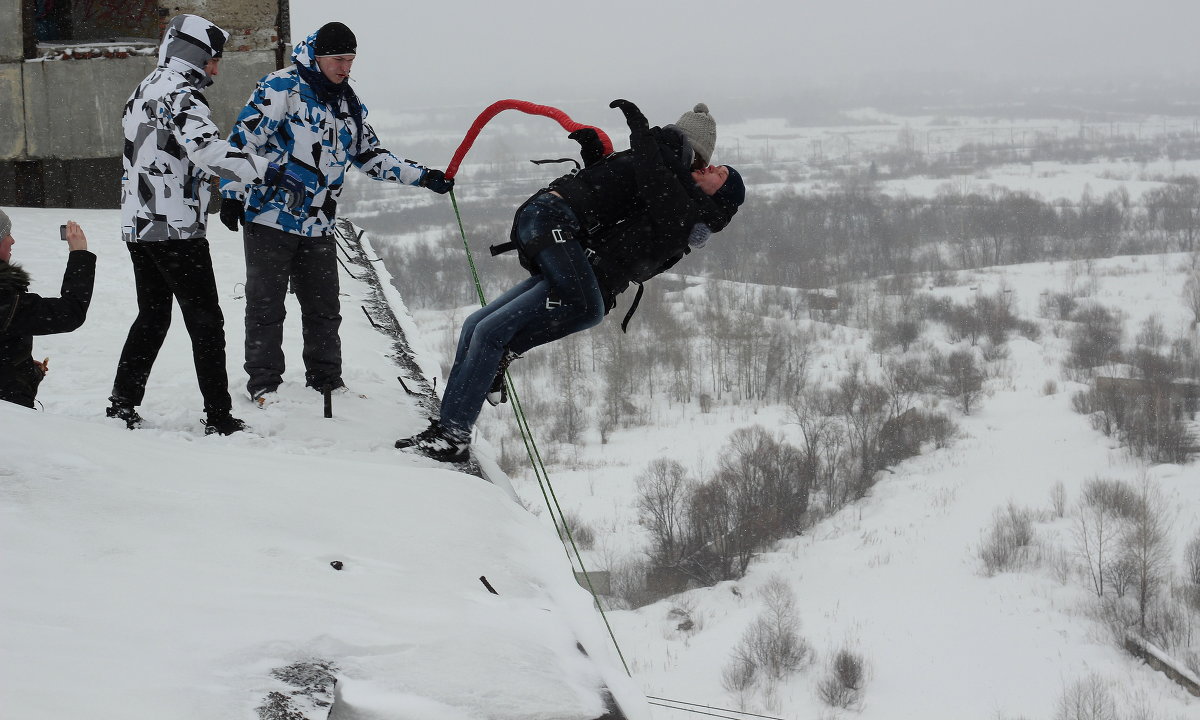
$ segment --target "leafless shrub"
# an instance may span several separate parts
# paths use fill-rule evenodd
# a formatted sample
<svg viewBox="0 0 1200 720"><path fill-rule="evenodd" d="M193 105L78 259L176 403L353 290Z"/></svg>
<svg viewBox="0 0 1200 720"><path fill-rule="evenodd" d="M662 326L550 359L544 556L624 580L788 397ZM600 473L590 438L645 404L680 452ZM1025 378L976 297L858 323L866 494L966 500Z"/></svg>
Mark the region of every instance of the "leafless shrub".
<svg viewBox="0 0 1200 720"><path fill-rule="evenodd" d="M1092 303L1080 308L1071 318L1077 323L1071 334L1070 354L1067 362L1072 368L1092 368L1113 360L1119 355L1123 329L1121 319L1113 312L1098 304Z"/></svg>
<svg viewBox="0 0 1200 720"><path fill-rule="evenodd" d="M992 525L985 537L978 551L978 555L983 563L985 574L989 576L1015 569L1023 565L1034 542L1034 534L1032 514L1028 509L1019 508L1010 503L1006 510L995 512Z"/></svg>
<svg viewBox="0 0 1200 720"><path fill-rule="evenodd" d="M752 687L756 679L757 669L753 662L748 658L736 654L722 670L721 676L722 688L731 693L744 693Z"/></svg>
<svg viewBox="0 0 1200 720"><path fill-rule="evenodd" d="M1200 676L1200 652L1188 650L1181 654L1181 659L1186 668L1191 671L1194 675Z"/></svg>
<svg viewBox="0 0 1200 720"><path fill-rule="evenodd" d="M1044 555L1043 561L1049 568L1060 584L1066 585L1073 575L1075 568L1068 553L1064 549L1057 547L1047 549Z"/></svg>
<svg viewBox="0 0 1200 720"><path fill-rule="evenodd" d="M1136 584L1137 572L1136 565L1132 557L1127 554L1117 554L1114 559L1105 563L1103 567L1103 580L1106 586L1112 589L1118 599L1124 598Z"/></svg>
<svg viewBox="0 0 1200 720"><path fill-rule="evenodd" d="M1102 508L1116 517L1123 519L1130 519L1136 517L1139 511L1138 493L1135 487L1128 483L1120 480L1096 478L1085 483L1083 490L1083 502L1088 505Z"/></svg>
<svg viewBox="0 0 1200 720"><path fill-rule="evenodd" d="M594 548L596 537L595 531L590 524L586 523L576 511L564 511L562 518L562 522L559 527L560 540L567 545L573 540L580 550L590 550Z"/></svg>
<svg viewBox="0 0 1200 720"><path fill-rule="evenodd" d="M1186 604L1171 597L1159 597L1152 600L1145 614L1145 624L1142 633L1145 638L1164 650L1173 652L1190 646L1195 635L1195 631Z"/></svg>
<svg viewBox="0 0 1200 720"><path fill-rule="evenodd" d="M646 562L637 560L625 560L609 564L610 592L610 600L613 606L627 609L640 607L662 599L653 594L648 588L646 580L649 568Z"/></svg>
<svg viewBox="0 0 1200 720"><path fill-rule="evenodd" d="M865 691L866 677L866 666L862 655L847 648L842 648L832 657L825 675L818 683L817 690L819 698L828 705L839 708L848 709L861 706Z"/></svg>
<svg viewBox="0 0 1200 720"><path fill-rule="evenodd" d="M1043 383L1042 394L1046 396L1054 395L1058 393L1058 387L1057 382L1053 379L1048 379Z"/></svg>
<svg viewBox="0 0 1200 720"><path fill-rule="evenodd" d="M1193 318L1191 325L1194 327L1200 322L1200 276L1193 274L1185 281L1183 293L1183 296L1186 307L1191 311Z"/></svg>
<svg viewBox="0 0 1200 720"><path fill-rule="evenodd" d="M1065 517L1067 501L1067 495L1065 487L1062 481L1058 481L1052 487L1050 493L1051 504L1054 516L1059 519Z"/></svg>
<svg viewBox="0 0 1200 720"><path fill-rule="evenodd" d="M1078 303L1076 297L1068 293L1047 293L1040 296L1038 309L1040 317L1062 321L1069 319L1074 311Z"/></svg>
<svg viewBox="0 0 1200 720"><path fill-rule="evenodd" d="M723 682L728 681L727 691L745 690L746 686L740 683L751 683L760 678L768 682L780 680L797 670L811 654L810 645L798 634L799 621L796 615L794 594L786 583L778 578L772 578L761 592L767 608L747 629L733 651L733 655L723 672Z"/></svg>
<svg viewBox="0 0 1200 720"><path fill-rule="evenodd" d="M1116 704L1103 679L1095 675L1091 675L1084 679L1077 681L1065 690L1059 701L1055 720L1117 720L1117 711Z"/></svg>

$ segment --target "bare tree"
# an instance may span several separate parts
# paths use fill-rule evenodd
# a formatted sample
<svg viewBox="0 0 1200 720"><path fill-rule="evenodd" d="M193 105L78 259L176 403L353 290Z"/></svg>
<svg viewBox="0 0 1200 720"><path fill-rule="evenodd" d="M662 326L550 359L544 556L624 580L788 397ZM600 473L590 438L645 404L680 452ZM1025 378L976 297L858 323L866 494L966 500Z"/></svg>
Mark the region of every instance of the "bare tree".
<svg viewBox="0 0 1200 720"><path fill-rule="evenodd" d="M645 471L637 477L639 523L649 530L653 539L652 559L660 565L669 565L678 561L683 547L682 533L687 495L691 484L688 478L686 469L678 462L665 458L658 458L651 462Z"/></svg>
<svg viewBox="0 0 1200 720"><path fill-rule="evenodd" d="M1185 305L1192 313L1192 320L1191 325L1194 327L1200 323L1200 275L1196 274L1192 274L1188 278L1184 285L1183 292L1183 297Z"/></svg>
<svg viewBox="0 0 1200 720"><path fill-rule="evenodd" d="M1075 528L1075 536L1077 551L1086 564L1093 589L1098 597L1103 597L1105 590L1105 580L1108 574L1107 564L1112 561L1113 548L1119 537L1120 520L1102 503L1089 502L1085 500L1081 505Z"/></svg>
<svg viewBox="0 0 1200 720"><path fill-rule="evenodd" d="M1186 547L1184 555L1184 565L1185 577L1188 582L1200 590L1200 532L1199 530Z"/></svg>
<svg viewBox="0 0 1200 720"><path fill-rule="evenodd" d="M1147 610L1167 577L1170 567L1170 522L1166 500L1158 486L1147 476L1143 476L1139 487L1138 512L1126 526L1122 542L1125 555L1131 563L1135 573L1139 616L1139 629L1145 629Z"/></svg>
<svg viewBox="0 0 1200 720"><path fill-rule="evenodd" d="M982 392L984 375L976 362L974 352L967 349L953 351L946 359L944 374L947 393L956 398L963 413L969 415L976 400Z"/></svg>

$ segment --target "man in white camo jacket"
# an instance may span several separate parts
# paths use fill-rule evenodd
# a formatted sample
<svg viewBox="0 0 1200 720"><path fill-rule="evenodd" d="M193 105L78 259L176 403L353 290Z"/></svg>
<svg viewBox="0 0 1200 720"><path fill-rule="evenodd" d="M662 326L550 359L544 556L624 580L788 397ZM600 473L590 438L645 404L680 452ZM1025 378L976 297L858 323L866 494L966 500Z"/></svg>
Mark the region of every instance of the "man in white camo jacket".
<svg viewBox="0 0 1200 720"><path fill-rule="evenodd" d="M139 313L132 325L120 357L107 415L124 421L131 430L143 421L134 408L142 402L148 378L170 325L173 299L179 304L190 337L199 387L204 401L206 433L230 434L245 428L243 423L232 415L226 367L224 325L206 236L209 183L213 177L260 183L279 189L294 205L303 200L303 181L266 159L230 146L212 120L210 107L200 91L213 82L228 33L198 15L179 15L170 21L160 48L158 66L136 88L124 108L122 123L125 136L121 201L122 235L132 261Z"/></svg>

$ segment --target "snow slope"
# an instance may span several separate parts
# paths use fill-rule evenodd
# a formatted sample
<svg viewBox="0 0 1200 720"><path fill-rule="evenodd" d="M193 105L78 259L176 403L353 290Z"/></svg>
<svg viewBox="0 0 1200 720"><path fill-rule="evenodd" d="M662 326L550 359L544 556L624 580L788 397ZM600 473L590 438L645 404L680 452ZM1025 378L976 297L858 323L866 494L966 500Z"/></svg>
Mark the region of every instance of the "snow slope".
<svg viewBox="0 0 1200 720"><path fill-rule="evenodd" d="M395 379L398 371L387 357L391 340L371 328L359 308L365 288L342 274L346 381L355 393L335 400L333 419L324 419L320 395L303 387L297 310L291 299L285 348L291 361L280 403L259 411L241 389L243 263L240 238L214 222L209 231L226 324L234 412L247 420L254 432L206 438L185 329L178 317L152 375L142 412L149 426L132 432L102 416L122 342L136 309L129 262L119 236L117 211L13 209L14 260L32 272L35 292L56 296L66 253L55 228L69 217L80 221L99 260L96 292L86 325L72 334L37 338L34 353L50 357L51 371L39 393L45 411L0 406L0 574L8 580L0 601L0 715L25 718L250 718L276 683L269 670L300 660L325 659L339 667L338 718L375 719L596 718L605 712L599 688L609 686L631 718L646 717L644 702L622 671L587 593L577 586L554 532L494 485L393 449L395 438L423 429L426 420ZM421 365L436 374L437 360L422 352ZM484 575L499 594L489 594L479 577ZM577 652L580 641L594 661Z"/></svg>

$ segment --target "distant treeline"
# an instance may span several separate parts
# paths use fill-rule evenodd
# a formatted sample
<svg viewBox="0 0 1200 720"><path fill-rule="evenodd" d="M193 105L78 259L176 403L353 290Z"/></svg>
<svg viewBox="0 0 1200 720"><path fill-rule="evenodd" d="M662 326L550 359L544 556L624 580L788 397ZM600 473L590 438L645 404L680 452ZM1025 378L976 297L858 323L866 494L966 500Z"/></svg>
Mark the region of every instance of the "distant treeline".
<svg viewBox="0 0 1200 720"><path fill-rule="evenodd" d="M1137 203L1122 189L1098 198L1086 192L1079 200L1046 200L1035 194L993 186L982 192L960 192L949 189L933 199L887 196L869 183L850 183L828 193L785 192L773 197L752 196L733 223L690 260L688 270L723 279L800 288L826 287L886 275L925 272L933 273L1015 263L1096 258L1120 254L1195 250L1200 227L1200 185L1195 177L1181 177L1145 194Z"/></svg>

